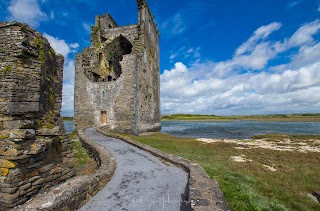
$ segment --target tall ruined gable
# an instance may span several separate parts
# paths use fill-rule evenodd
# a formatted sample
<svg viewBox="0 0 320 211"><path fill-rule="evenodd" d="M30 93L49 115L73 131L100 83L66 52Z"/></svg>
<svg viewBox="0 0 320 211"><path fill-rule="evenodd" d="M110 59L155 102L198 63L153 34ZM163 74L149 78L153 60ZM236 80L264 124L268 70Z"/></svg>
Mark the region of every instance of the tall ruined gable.
<svg viewBox="0 0 320 211"><path fill-rule="evenodd" d="M81 54L77 55L76 62L75 101L75 127L78 128L89 126L102 126L104 130L136 134L147 131L155 131L160 129L160 101L159 48L159 34L151 13L146 1L137 1L138 7L138 24L127 26L118 26L117 24L109 14L96 17L96 25L92 27L91 38L91 46L83 50Z"/></svg>
<svg viewBox="0 0 320 211"><path fill-rule="evenodd" d="M60 116L62 93L63 67L64 60L63 56L56 54L49 44L47 40L36 31L24 24L13 22L0 22L0 208L10 208L22 203L41 190L65 180L74 174L65 163L67 159L65 155L72 153L72 146L64 136L63 138L64 130Z"/></svg>

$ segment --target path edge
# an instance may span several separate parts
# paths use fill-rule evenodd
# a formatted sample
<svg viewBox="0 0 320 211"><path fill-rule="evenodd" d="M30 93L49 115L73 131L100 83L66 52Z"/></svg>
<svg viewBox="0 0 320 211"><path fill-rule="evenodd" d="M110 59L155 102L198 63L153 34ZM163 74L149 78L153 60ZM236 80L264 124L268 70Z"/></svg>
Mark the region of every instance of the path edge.
<svg viewBox="0 0 320 211"><path fill-rule="evenodd" d="M100 145L89 139L84 133L85 127L77 131L80 142L97 164L98 168L95 173L81 176L77 176L49 189L47 192L36 196L21 206L15 208L15 210L31 211L36 210L57 211L55 210L63 211L78 210L83 206L95 195L106 186L113 176L116 168L116 163L115 159L109 151Z"/></svg>
<svg viewBox="0 0 320 211"><path fill-rule="evenodd" d="M218 183L215 179L211 179L202 167L198 163L193 163L189 160L166 153L149 146L133 140L130 138L123 136L119 134L113 134L106 132L99 128L96 128L97 132L109 137L115 138L123 141L138 148L148 152L155 156L168 162L176 166L184 169L189 175L189 180L187 189L189 197L189 206L190 210L197 211L230 211L230 209L226 202L226 201Z"/></svg>

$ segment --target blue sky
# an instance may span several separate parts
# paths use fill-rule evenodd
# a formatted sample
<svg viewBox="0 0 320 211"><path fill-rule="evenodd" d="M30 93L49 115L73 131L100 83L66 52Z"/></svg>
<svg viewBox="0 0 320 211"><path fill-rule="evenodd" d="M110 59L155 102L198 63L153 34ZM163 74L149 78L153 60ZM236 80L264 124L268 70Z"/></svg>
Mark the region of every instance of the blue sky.
<svg viewBox="0 0 320 211"><path fill-rule="evenodd" d="M149 0L148 2L159 28L161 36L161 109L163 114L176 113L206 113L222 115L247 114L320 112L320 0L225 0L221 1L211 0L179 0L173 1L163 0L159 1ZM74 55L90 45L90 26L94 24L95 15L100 14L110 13L119 25L137 24L137 8L135 0L11 0L0 0L0 18L4 21L14 21L25 22L39 31L47 38L55 50L65 56L63 103L62 114L72 116L73 112Z"/></svg>

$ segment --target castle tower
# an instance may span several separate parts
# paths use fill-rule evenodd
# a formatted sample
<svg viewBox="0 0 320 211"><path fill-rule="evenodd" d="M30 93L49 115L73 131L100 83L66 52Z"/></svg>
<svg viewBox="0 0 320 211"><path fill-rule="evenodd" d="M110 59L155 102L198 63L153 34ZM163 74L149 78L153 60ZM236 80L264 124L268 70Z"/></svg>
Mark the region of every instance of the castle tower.
<svg viewBox="0 0 320 211"><path fill-rule="evenodd" d="M92 27L91 40L91 46L83 50L81 54L77 55L76 61L75 94L75 111L74 116L76 129L88 126L99 126L106 130L126 133L137 134L148 131L156 131L160 130L160 96L159 33L149 8L145 0L137 0L139 13L138 24L134 25L119 27L109 14L96 17L96 24Z"/></svg>

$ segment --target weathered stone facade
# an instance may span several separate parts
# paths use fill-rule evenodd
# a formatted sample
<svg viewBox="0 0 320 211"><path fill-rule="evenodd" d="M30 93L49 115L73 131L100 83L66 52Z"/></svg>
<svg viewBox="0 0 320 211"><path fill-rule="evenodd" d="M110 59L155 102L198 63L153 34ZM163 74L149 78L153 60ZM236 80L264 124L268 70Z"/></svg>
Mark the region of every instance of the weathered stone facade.
<svg viewBox="0 0 320 211"><path fill-rule="evenodd" d="M0 29L0 210L9 208L25 202L33 195L48 187L59 183L74 175L71 169L72 164L68 163L72 157L72 143L66 138L63 123L60 117L62 94L63 66L64 57L56 54L46 39L37 32L26 25L14 22L0 22Z"/></svg>
<svg viewBox="0 0 320 211"><path fill-rule="evenodd" d="M135 134L137 134L148 131L155 131L160 130L160 96L159 33L156 25L153 20L153 17L145 0L137 0L139 12L138 24L134 25L119 27L110 15L96 16L96 26L92 27L91 41L92 46L83 50L81 54L77 55L76 62L75 95L75 128L77 129L88 126L104 126L105 130Z"/></svg>

